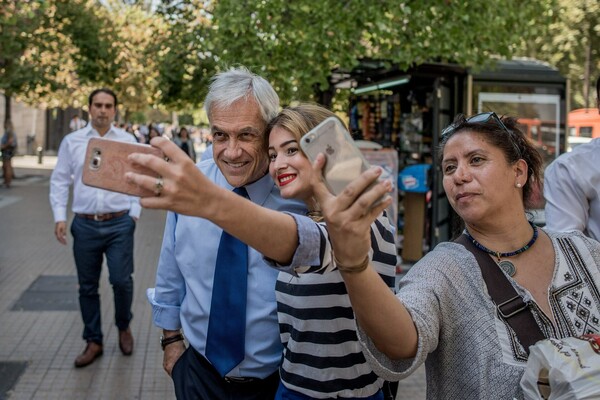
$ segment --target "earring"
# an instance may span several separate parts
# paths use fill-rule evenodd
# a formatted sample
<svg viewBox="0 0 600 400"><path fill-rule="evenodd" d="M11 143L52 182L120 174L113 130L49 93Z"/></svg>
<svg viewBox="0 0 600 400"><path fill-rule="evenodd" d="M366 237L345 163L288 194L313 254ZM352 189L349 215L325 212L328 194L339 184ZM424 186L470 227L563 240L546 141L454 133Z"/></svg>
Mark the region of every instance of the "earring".
<svg viewBox="0 0 600 400"><path fill-rule="evenodd" d="M522 186L522 184L520 183L516 183L516 187L519 188L523 187Z"/></svg>

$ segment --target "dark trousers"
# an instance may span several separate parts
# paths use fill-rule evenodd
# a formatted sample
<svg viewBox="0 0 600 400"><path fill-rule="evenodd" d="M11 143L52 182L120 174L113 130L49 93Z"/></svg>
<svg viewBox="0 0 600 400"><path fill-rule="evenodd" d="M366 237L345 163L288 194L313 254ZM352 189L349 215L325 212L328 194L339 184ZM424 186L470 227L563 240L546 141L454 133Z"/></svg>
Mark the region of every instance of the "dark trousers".
<svg viewBox="0 0 600 400"><path fill-rule="evenodd" d="M133 296L133 242L135 223L131 217L126 214L120 217L105 221L96 221L75 216L71 228L71 232L74 238L73 249L78 276L79 290L79 303L84 324L83 339L102 344L103 336L101 326L100 298L98 290L104 255L106 256L109 274L109 281L112 285L114 296L116 324L119 330L127 329L132 318L131 308Z"/></svg>
<svg viewBox="0 0 600 400"><path fill-rule="evenodd" d="M385 381L382 389L384 396L384 400L392 400L396 399L397 394L399 385L398 381L391 382L389 381Z"/></svg>
<svg viewBox="0 0 600 400"><path fill-rule="evenodd" d="M257 379L246 382L227 382L203 356L197 352L190 346L177 361L173 368L172 373L176 397L180 400L264 400L273 400L279 383L278 371L264 379Z"/></svg>

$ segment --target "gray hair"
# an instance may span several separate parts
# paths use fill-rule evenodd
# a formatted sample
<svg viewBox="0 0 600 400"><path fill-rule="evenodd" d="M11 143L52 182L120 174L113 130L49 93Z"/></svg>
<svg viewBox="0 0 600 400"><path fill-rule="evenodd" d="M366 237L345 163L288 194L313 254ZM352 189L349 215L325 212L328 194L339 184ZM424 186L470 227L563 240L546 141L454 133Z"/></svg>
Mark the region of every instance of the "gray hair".
<svg viewBox="0 0 600 400"><path fill-rule="evenodd" d="M211 121L211 107L228 107L238 100L252 96L259 106L263 118L266 124L279 113L279 98L275 91L269 82L263 78L249 71L246 67L241 66L236 68L232 68L227 71L216 74L213 78L207 95L204 102L204 107L206 111L209 121Z"/></svg>

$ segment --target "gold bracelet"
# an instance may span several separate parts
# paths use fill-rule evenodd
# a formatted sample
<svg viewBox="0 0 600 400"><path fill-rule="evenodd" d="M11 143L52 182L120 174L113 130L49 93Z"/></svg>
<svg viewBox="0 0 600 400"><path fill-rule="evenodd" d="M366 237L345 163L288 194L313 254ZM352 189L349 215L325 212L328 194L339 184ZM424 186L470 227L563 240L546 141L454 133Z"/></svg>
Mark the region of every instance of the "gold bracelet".
<svg viewBox="0 0 600 400"><path fill-rule="evenodd" d="M351 266L345 266L340 263L334 255L334 261L339 271L349 273L358 273L363 271L366 270L369 264L370 260L368 255L365 256L365 258L360 264Z"/></svg>

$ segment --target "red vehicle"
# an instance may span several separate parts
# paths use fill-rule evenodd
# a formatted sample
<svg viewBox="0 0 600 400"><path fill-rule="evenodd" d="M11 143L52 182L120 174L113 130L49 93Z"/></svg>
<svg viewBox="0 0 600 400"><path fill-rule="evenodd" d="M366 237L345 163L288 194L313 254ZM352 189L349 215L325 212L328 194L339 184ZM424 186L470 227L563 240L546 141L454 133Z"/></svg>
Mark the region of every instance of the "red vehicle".
<svg viewBox="0 0 600 400"><path fill-rule="evenodd" d="M523 132L540 152L546 162L554 159L556 152L556 147L557 123L553 120L543 120L536 118L519 118L518 123Z"/></svg>
<svg viewBox="0 0 600 400"><path fill-rule="evenodd" d="M596 108L584 108L571 111L568 115L568 152L580 144L586 143L595 138L600 137L600 114Z"/></svg>
<svg viewBox="0 0 600 400"><path fill-rule="evenodd" d="M600 114L596 108L584 108L582 109L577 109L572 111L568 114L569 136L585 137L590 138L595 138L600 137Z"/></svg>

